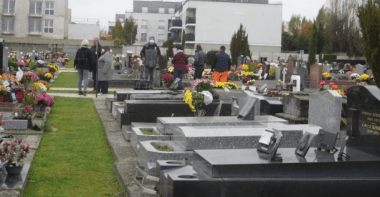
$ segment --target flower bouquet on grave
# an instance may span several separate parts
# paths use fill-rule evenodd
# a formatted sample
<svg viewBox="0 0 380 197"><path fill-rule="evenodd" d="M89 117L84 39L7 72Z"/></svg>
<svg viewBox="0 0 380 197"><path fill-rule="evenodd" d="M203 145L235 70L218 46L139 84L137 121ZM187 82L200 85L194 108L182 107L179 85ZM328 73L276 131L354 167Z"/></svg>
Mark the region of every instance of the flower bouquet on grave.
<svg viewBox="0 0 380 197"><path fill-rule="evenodd" d="M255 81L254 79L247 81L246 85L250 86L254 85Z"/></svg>
<svg viewBox="0 0 380 197"><path fill-rule="evenodd" d="M195 113L200 106L201 108L203 101L204 97L203 96L201 93L193 93L189 90L191 89L187 89L184 96L184 100L186 104L188 104L191 110L191 111Z"/></svg>
<svg viewBox="0 0 380 197"><path fill-rule="evenodd" d="M291 82L287 83L286 87L287 85L287 90L289 91L293 91L293 87L295 84Z"/></svg>
<svg viewBox="0 0 380 197"><path fill-rule="evenodd" d="M13 119L18 120L30 120L31 116L32 116L33 110L29 105L27 105L22 109L17 109L13 111Z"/></svg>
<svg viewBox="0 0 380 197"><path fill-rule="evenodd" d="M244 85L245 84L251 79L247 77L243 77L241 81Z"/></svg>
<svg viewBox="0 0 380 197"><path fill-rule="evenodd" d="M5 167L9 175L19 175L22 171L24 164L23 160L24 160L29 152L30 146L30 144L25 141L24 142L22 138L18 139L17 138L13 141L9 142L5 142L3 143L3 147L0 151L0 160L5 163L7 163Z"/></svg>
<svg viewBox="0 0 380 197"><path fill-rule="evenodd" d="M368 74L364 74L360 76L360 81L363 82L367 82L368 83L370 79L370 76Z"/></svg>
<svg viewBox="0 0 380 197"><path fill-rule="evenodd" d="M45 85L39 82L36 82L32 84L32 88L33 86L37 92L42 93L46 93L47 91L47 89Z"/></svg>
<svg viewBox="0 0 380 197"><path fill-rule="evenodd" d="M49 69L50 72L54 73L59 71L59 66L51 63L51 64L48 65Z"/></svg>
<svg viewBox="0 0 380 197"><path fill-rule="evenodd" d="M47 91L50 90L51 86L50 83L46 82L48 81L40 80L39 83L41 83L46 87Z"/></svg>
<svg viewBox="0 0 380 197"><path fill-rule="evenodd" d="M121 64L120 62L114 62L115 71L116 70L120 70Z"/></svg>
<svg viewBox="0 0 380 197"><path fill-rule="evenodd" d="M37 82L39 81L39 77L34 73L29 71L28 72L24 72L23 75L22 80L21 78L20 82L25 85L25 88L28 88L32 83Z"/></svg>
<svg viewBox="0 0 380 197"><path fill-rule="evenodd" d="M323 73L322 76L323 80L331 80L331 74L327 72Z"/></svg>
<svg viewBox="0 0 380 197"><path fill-rule="evenodd" d="M223 88L223 89L227 86L229 86L230 89L238 89L237 85L235 83L227 82L216 82L214 87L217 88Z"/></svg>
<svg viewBox="0 0 380 197"><path fill-rule="evenodd" d="M8 100L8 93L7 89L4 85L0 85L0 103L5 102L9 101Z"/></svg>
<svg viewBox="0 0 380 197"><path fill-rule="evenodd" d="M42 60L43 57L42 56L40 61L39 59L37 62L37 68L41 68L45 65L45 61Z"/></svg>
<svg viewBox="0 0 380 197"><path fill-rule="evenodd" d="M170 87L174 80L174 75L170 73L164 73L166 74L162 75L164 82L168 88Z"/></svg>
<svg viewBox="0 0 380 197"><path fill-rule="evenodd" d="M205 91L209 91L211 93L213 92L213 88L215 84L215 81L211 79L198 79L194 80L192 84L193 86L193 90L199 92Z"/></svg>
<svg viewBox="0 0 380 197"><path fill-rule="evenodd" d="M44 73L42 78L40 79L43 79L47 81L48 82L50 82L51 79L54 78L54 73L53 73L49 71Z"/></svg>
<svg viewBox="0 0 380 197"><path fill-rule="evenodd" d="M18 61L17 63L18 67L22 68L21 69L26 66L26 65L24 61Z"/></svg>
<svg viewBox="0 0 380 197"><path fill-rule="evenodd" d="M282 97L283 95L281 92L273 91L268 90L266 94L262 95L264 96L273 97Z"/></svg>
<svg viewBox="0 0 380 197"><path fill-rule="evenodd" d="M22 99L23 97L24 92L24 88L23 85L16 85L15 84L14 89L17 95L17 99Z"/></svg>

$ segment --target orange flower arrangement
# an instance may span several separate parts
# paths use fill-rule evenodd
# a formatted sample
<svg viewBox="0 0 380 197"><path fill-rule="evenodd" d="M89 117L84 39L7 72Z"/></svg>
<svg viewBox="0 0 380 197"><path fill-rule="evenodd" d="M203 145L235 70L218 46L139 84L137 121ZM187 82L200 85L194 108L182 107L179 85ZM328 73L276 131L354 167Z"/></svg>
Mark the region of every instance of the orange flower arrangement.
<svg viewBox="0 0 380 197"><path fill-rule="evenodd" d="M8 76L7 77L10 81L12 79L16 81L17 80L16 76L12 75L13 74L4 73L0 76L2 77L1 80L2 78L3 80L4 76Z"/></svg>
<svg viewBox="0 0 380 197"><path fill-rule="evenodd" d="M339 89L338 88L338 87L339 86L335 85L330 86L335 90Z"/></svg>

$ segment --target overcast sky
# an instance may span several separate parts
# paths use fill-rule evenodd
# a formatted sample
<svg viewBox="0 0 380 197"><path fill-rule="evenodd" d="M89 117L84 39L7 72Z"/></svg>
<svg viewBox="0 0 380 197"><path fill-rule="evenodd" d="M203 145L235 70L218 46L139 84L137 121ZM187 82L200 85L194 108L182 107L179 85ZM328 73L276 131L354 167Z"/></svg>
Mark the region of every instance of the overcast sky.
<svg viewBox="0 0 380 197"><path fill-rule="evenodd" d="M72 11L72 19L96 19L100 21L101 28L108 28L108 21L114 22L116 13L120 14L125 13L126 9L130 10L133 9L132 0L69 0L69 7ZM283 8L283 16L282 20L287 22L291 18L292 14L300 14L305 17L309 19L314 19L317 15L320 8L325 4L326 0L282 0ZM281 2L281 0L270 0L270 2Z"/></svg>

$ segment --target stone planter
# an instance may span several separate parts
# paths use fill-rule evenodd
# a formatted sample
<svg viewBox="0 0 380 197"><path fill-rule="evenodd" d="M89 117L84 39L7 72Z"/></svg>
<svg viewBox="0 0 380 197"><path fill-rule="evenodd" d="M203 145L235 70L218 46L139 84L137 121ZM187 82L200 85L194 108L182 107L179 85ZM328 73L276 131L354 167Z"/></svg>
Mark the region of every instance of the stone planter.
<svg viewBox="0 0 380 197"><path fill-rule="evenodd" d="M24 165L20 166L15 166L17 165L13 163L13 164L9 166L5 166L6 170L9 175L19 175L22 171Z"/></svg>
<svg viewBox="0 0 380 197"><path fill-rule="evenodd" d="M32 125L33 127L37 127L38 129L42 130L45 125L45 123L47 119L47 113L46 115L45 113L43 118L36 118L37 113L35 113L32 117Z"/></svg>

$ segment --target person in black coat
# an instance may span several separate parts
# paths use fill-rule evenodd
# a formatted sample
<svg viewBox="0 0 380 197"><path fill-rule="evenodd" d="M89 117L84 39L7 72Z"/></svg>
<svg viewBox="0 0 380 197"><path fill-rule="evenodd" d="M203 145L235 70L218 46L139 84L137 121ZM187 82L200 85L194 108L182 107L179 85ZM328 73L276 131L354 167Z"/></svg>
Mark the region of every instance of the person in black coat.
<svg viewBox="0 0 380 197"><path fill-rule="evenodd" d="M98 48L98 50L96 55L96 44L98 40L96 37L93 41L93 45L90 50L91 50L93 57L93 68L89 71L92 72L92 78L94 82L93 88L92 92L96 92L96 83L99 83L96 80L96 75L97 71L96 68L96 64L99 58L101 57L102 47L99 43ZM97 59L97 53L98 54L98 57Z"/></svg>
<svg viewBox="0 0 380 197"><path fill-rule="evenodd" d="M74 66L77 71L78 69L78 95L82 95L86 96L86 92L88 83L88 74L90 69L92 69L93 65L93 57L91 52L89 48L89 41L87 40L83 40L81 44L81 48L77 50L76 56L74 62ZM84 81L84 92L82 92L82 81Z"/></svg>
<svg viewBox="0 0 380 197"><path fill-rule="evenodd" d="M147 82L149 77L150 84L149 82L149 89L153 89L154 78L156 67L157 62L158 64L158 59L161 55L159 47L157 45L153 36L151 36L149 42L150 43L145 44L141 51L141 56L143 61L144 67L145 77L144 77Z"/></svg>

